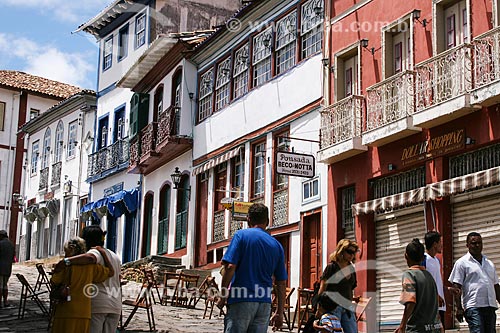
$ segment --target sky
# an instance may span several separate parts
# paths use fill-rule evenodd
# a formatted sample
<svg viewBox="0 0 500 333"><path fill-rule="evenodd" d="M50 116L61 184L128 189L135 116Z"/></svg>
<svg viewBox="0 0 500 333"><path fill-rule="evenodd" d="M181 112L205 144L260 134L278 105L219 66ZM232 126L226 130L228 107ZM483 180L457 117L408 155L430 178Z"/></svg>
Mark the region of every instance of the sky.
<svg viewBox="0 0 500 333"><path fill-rule="evenodd" d="M0 0L0 69L16 70L70 84L87 89L96 89L97 77L98 45L95 38L91 35L84 32L73 33L79 26L92 18L114 0Z"/></svg>

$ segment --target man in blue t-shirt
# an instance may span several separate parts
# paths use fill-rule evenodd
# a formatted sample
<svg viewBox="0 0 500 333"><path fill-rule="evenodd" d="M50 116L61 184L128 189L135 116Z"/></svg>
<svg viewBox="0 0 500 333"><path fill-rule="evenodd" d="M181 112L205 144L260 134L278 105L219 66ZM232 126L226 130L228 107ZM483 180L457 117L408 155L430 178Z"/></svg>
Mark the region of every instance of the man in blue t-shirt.
<svg viewBox="0 0 500 333"><path fill-rule="evenodd" d="M224 333L237 333L252 332L259 333L266 332L270 320L274 330L282 327L287 274L284 262L284 252L280 243L266 232L269 221L269 214L268 209L265 205L256 203L249 208L248 215L248 224L249 228L238 231L234 236L222 260L223 267L222 273L221 296L216 304L221 308L227 304L227 312L224 322ZM273 287L273 275L275 281L277 297L277 310L270 319L271 309L271 295Z"/></svg>

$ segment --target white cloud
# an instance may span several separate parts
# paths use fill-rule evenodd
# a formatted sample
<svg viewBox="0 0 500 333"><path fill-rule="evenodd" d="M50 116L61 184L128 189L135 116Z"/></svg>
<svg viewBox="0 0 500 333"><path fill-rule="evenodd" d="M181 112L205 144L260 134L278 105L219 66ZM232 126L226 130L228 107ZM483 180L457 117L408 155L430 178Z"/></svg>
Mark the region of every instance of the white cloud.
<svg viewBox="0 0 500 333"><path fill-rule="evenodd" d="M38 10L44 14L57 18L59 20L79 24L83 23L94 16L112 2L112 0L75 0L77 1L66 0L2 0L3 4L21 8L32 8Z"/></svg>
<svg viewBox="0 0 500 333"><path fill-rule="evenodd" d="M87 53L65 53L53 46L47 45L41 45L29 39L23 38L14 38L14 36L0 33L0 68L6 68L9 62L17 62L16 68L27 73L44 77L58 81L75 85L84 88L90 88L95 86L91 75L94 70L93 62L95 55L91 52Z"/></svg>

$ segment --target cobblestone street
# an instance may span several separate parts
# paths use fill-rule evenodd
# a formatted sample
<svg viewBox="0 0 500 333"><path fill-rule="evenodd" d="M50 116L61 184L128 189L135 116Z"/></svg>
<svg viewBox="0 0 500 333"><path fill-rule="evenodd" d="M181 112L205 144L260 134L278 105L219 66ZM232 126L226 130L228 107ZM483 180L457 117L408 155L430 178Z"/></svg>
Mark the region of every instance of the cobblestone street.
<svg viewBox="0 0 500 333"><path fill-rule="evenodd" d="M26 263L28 264L14 264L12 275L9 281L9 299L11 304L9 308L0 308L0 332L42 332L47 331L48 322L48 318L42 315L42 312L34 302L29 300L26 304L26 312L23 319L17 319L20 294L21 294L21 284L15 274L18 273L23 274L31 285L34 286L38 275L38 273L34 264ZM214 333L223 331L223 317L217 317L218 310L214 310L214 314L211 319L203 319L204 307L205 305L204 300L200 300L195 309L188 309L180 307L175 307L170 305L164 306L158 304L154 305L154 314L157 332L170 333L192 333L199 332ZM149 327L146 311L139 309L124 332L149 332ZM134 299L141 285L131 282L124 287L123 292L123 299ZM48 294L46 293L40 296L48 307ZM131 307L124 307L124 317L130 313ZM267 332L272 332L271 327Z"/></svg>

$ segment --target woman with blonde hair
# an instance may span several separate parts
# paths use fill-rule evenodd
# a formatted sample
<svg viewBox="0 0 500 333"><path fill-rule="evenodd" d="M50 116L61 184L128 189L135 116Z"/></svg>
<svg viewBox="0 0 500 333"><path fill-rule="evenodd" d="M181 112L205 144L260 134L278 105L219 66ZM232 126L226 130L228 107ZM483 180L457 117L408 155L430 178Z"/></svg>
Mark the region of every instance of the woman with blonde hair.
<svg viewBox="0 0 500 333"><path fill-rule="evenodd" d="M63 283L69 286L70 297L64 302L56 304L51 331L53 333L90 333L91 305L91 300L93 289L91 284L101 282L114 275L114 270L103 248L96 247L103 257L106 267L96 264L72 266L70 261L66 258L85 253L86 249L85 243L83 239L77 237L68 241L64 245L65 259L62 260L63 263L56 265L51 281L54 286Z"/></svg>
<svg viewBox="0 0 500 333"><path fill-rule="evenodd" d="M359 249L358 244L354 241L347 239L341 239L338 243L336 249L330 256L330 262L325 269L320 279L320 287L317 295L320 295L324 292L334 301L339 305L334 312L335 316L340 319L342 328L345 333L358 333L356 318L352 301L354 299L353 292L357 285L356 274L355 269L353 264L356 260L356 254Z"/></svg>

